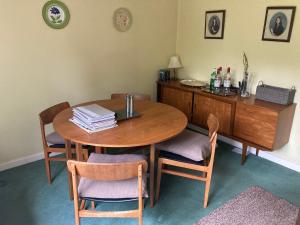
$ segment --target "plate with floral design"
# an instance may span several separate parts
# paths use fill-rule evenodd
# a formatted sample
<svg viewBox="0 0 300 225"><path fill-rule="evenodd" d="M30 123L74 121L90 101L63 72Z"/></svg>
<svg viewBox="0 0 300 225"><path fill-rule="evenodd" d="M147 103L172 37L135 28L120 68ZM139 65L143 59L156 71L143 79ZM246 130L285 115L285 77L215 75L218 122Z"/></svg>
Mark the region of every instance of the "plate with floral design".
<svg viewBox="0 0 300 225"><path fill-rule="evenodd" d="M130 12L127 8L119 8L114 12L113 17L113 23L116 29L121 32L125 32L130 29L130 28L132 24L132 16Z"/></svg>
<svg viewBox="0 0 300 225"><path fill-rule="evenodd" d="M69 11L67 7L63 2L55 0L51 0L47 2L46 2L43 8L42 12L43 18L46 24L50 27L56 29L61 29L65 27L68 23L70 19L70 15Z"/></svg>

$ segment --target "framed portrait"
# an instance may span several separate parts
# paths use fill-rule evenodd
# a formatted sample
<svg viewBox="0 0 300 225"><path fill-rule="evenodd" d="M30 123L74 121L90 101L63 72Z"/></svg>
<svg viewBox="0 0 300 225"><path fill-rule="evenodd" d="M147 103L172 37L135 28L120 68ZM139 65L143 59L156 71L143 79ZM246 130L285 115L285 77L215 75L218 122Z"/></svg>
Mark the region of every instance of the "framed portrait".
<svg viewBox="0 0 300 225"><path fill-rule="evenodd" d="M266 12L264 25L262 37L262 40L267 41L269 41L290 42L292 31L296 7L267 7Z"/></svg>
<svg viewBox="0 0 300 225"><path fill-rule="evenodd" d="M225 15L225 10L218 10L214 11L206 11L205 18L205 27L204 38L207 39L223 39L224 33Z"/></svg>

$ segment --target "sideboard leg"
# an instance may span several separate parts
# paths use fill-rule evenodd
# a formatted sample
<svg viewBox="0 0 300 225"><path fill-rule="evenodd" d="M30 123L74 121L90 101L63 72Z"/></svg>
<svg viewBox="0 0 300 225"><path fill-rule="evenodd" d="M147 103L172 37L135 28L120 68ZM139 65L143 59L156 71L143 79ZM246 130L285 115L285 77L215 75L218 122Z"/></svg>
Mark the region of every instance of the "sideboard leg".
<svg viewBox="0 0 300 225"><path fill-rule="evenodd" d="M259 152L259 148L256 148L256 156L258 156Z"/></svg>
<svg viewBox="0 0 300 225"><path fill-rule="evenodd" d="M243 165L245 163L246 159L247 155L246 157L247 153L247 148L248 146L244 143L243 142L242 150L242 154L241 165Z"/></svg>

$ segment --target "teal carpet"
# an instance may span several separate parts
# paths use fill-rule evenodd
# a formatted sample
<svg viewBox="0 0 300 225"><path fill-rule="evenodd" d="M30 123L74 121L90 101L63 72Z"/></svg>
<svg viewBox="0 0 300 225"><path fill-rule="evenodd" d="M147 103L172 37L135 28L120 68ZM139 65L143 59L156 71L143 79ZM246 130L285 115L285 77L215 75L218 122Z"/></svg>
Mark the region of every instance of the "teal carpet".
<svg viewBox="0 0 300 225"><path fill-rule="evenodd" d="M300 174L263 159L250 155L245 165L240 167L240 155L229 150L233 147L223 143L220 143L217 151L213 176L209 199L209 205L205 210L203 207L203 200L204 184L194 181L168 175L162 175L161 197L153 209L149 207L149 200L146 204L143 220L145 225L155 224L174 225L191 225L210 212L249 187L255 185L260 186L278 196L285 199L300 207ZM73 202L69 200L67 180L65 167L63 163L53 163L52 172L55 177L52 184L48 186L44 168L44 162L42 160L23 166L5 171L0 173L0 225L69 225L74 224ZM110 219L81 219L82 225L87 224L91 225L98 224L104 225L109 224L137 224L137 220L133 219ZM120 203L98 203L97 209L129 209L136 206L136 202L119 204Z"/></svg>

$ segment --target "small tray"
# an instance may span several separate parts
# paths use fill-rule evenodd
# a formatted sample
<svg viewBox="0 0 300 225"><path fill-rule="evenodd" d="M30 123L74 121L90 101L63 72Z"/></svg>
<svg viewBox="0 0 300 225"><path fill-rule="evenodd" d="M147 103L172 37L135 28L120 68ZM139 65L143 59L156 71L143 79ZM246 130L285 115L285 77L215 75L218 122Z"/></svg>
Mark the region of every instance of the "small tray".
<svg viewBox="0 0 300 225"><path fill-rule="evenodd" d="M220 88L219 90L210 90L210 88L208 87L204 88L203 87L202 91L216 95L221 96L232 96L237 95L237 90L233 88L229 89L231 90L227 92L225 92L224 88Z"/></svg>
<svg viewBox="0 0 300 225"><path fill-rule="evenodd" d="M208 85L206 84L208 83L198 80L182 80L179 82L183 85L195 87L200 87Z"/></svg>
<svg viewBox="0 0 300 225"><path fill-rule="evenodd" d="M139 117L141 116L141 114L137 112L132 112L134 113L130 116L127 116L127 111L125 110L120 110L115 112L116 114L116 120L119 121L126 120Z"/></svg>

